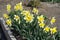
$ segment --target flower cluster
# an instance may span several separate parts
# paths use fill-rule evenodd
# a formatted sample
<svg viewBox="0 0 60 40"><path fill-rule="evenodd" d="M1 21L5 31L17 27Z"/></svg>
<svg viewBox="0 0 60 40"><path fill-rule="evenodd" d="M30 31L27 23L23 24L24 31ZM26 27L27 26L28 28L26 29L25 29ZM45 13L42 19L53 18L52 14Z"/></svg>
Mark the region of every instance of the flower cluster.
<svg viewBox="0 0 60 40"><path fill-rule="evenodd" d="M23 10L22 2L19 3L14 6L14 8L15 10L14 11L11 11L11 5L10 4L7 5L7 10L9 12L10 11L10 13L9 14L4 14L3 17L6 19L6 23L8 26L10 26L20 34L22 35L22 38L24 38L25 37L27 40L49 40L49 38L51 38L52 39L53 38L55 40L55 38L56 36L55 35L57 34L58 31L57 31L57 27L52 27L53 25L56 21L55 17L52 17L50 20L49 18L45 17L44 15L38 14L38 9L37 8L33 8L32 12L28 11L28 10ZM52 37L55 36L54 38ZM48 22L50 22L48 23ZM48 37L50 37L48 38ZM48 39L47 39L48 38Z"/></svg>
<svg viewBox="0 0 60 40"><path fill-rule="evenodd" d="M49 27L44 23L45 19L43 15L41 15L37 17L40 28L45 28L43 30L47 33L48 32L52 33L50 34L54 34L58 31L57 30L54 26L54 28ZM51 24L55 23L55 19L56 21L55 17L52 17L52 18L50 22ZM47 27L45 27L45 26L46 26Z"/></svg>

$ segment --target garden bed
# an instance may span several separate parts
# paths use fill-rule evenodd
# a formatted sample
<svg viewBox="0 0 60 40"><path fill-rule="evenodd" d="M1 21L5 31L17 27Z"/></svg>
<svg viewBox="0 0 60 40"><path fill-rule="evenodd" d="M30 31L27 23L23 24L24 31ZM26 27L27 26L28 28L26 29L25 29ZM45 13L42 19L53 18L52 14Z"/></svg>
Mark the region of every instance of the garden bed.
<svg viewBox="0 0 60 40"><path fill-rule="evenodd" d="M22 2L19 3L14 6L14 9L15 10L11 11L11 5L9 3L7 6L7 10L9 14L4 14L3 16L5 20L5 22L9 27L9 28L14 36L17 40L59 40L59 37L57 36L59 32L58 33L57 27L54 27L56 26L52 24L54 24L56 20L55 17L50 18L50 19L45 16L41 14L40 15L37 8L32 8L32 10L31 11L25 10L23 9Z"/></svg>

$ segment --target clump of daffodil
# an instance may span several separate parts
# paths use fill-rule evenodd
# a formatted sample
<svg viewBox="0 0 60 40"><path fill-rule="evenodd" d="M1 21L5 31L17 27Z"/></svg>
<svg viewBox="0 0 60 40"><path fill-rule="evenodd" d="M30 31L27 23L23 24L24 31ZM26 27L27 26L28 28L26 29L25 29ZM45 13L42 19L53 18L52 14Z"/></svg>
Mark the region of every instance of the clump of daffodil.
<svg viewBox="0 0 60 40"><path fill-rule="evenodd" d="M3 13L3 17L6 19L8 19L9 18L8 14L5 13L4 15Z"/></svg>
<svg viewBox="0 0 60 40"><path fill-rule="evenodd" d="M11 10L11 5L9 3L7 6L7 11L10 12Z"/></svg>
<svg viewBox="0 0 60 40"><path fill-rule="evenodd" d="M48 32L50 31L50 27L46 26L43 31L47 33Z"/></svg>
<svg viewBox="0 0 60 40"><path fill-rule="evenodd" d="M55 26L54 28L50 28L51 34L55 34L57 32L57 28Z"/></svg>
<svg viewBox="0 0 60 40"><path fill-rule="evenodd" d="M22 11L23 9L22 2L19 3L14 6L15 11L16 10L17 11L18 10Z"/></svg>
<svg viewBox="0 0 60 40"><path fill-rule="evenodd" d="M51 24L55 23L56 21L55 17L52 17L51 22Z"/></svg>
<svg viewBox="0 0 60 40"><path fill-rule="evenodd" d="M36 14L38 14L38 9L37 8L33 8L32 12Z"/></svg>
<svg viewBox="0 0 60 40"><path fill-rule="evenodd" d="M34 18L33 15L28 15L24 17L24 20L27 20L25 21L31 23L32 22Z"/></svg>
<svg viewBox="0 0 60 40"><path fill-rule="evenodd" d="M7 19L6 22L7 25L11 26L12 24L12 23L11 19Z"/></svg>
<svg viewBox="0 0 60 40"><path fill-rule="evenodd" d="M44 22L44 18L42 14L41 16L37 16L38 22L38 23L43 22Z"/></svg>
<svg viewBox="0 0 60 40"><path fill-rule="evenodd" d="M9 4L7 5L7 11L10 11L9 13L11 14L9 14L7 15L7 14L3 14L3 16L6 19L6 22L5 22L7 25L14 29L12 29L19 33L18 34L21 34L23 39L26 38L28 40L27 38L27 36L30 36L28 37L29 38L29 40L31 40L31 39L33 40L43 40L43 39L50 40L50 39L53 40L54 39L55 40L55 37L57 37L56 40L59 38L56 35L59 35L59 34L56 27L50 27L50 26L55 26L52 24L55 23L56 20L55 17L52 17L52 19L49 20L47 17L44 16L44 15L40 15L40 14L38 14L38 9L37 8L33 8L33 10L32 11L26 10L23 9L22 2L21 2L15 5L14 8L15 11L12 10L12 14L10 9L11 9L11 5L10 5ZM33 15L32 13L34 13ZM51 22L49 23L49 21ZM27 29L29 30L27 31ZM27 33L29 34L27 35ZM35 14L37 14L35 15ZM12 19L12 18L14 18ZM23 26L25 26L23 27ZM30 26L32 26L30 27ZM20 31L22 31L20 32ZM26 33L26 32L28 32ZM41 37L41 36L43 36ZM33 39L32 38L33 37ZM13 27L12 27L13 26ZM42 39L41 39L42 38Z"/></svg>
<svg viewBox="0 0 60 40"><path fill-rule="evenodd" d="M14 19L17 21L21 19L20 18L18 15L14 15Z"/></svg>
<svg viewBox="0 0 60 40"><path fill-rule="evenodd" d="M30 15L30 11L27 11L25 10L20 13L24 16Z"/></svg>
<svg viewBox="0 0 60 40"><path fill-rule="evenodd" d="M40 28L44 28L45 24L46 23L43 22L39 23Z"/></svg>

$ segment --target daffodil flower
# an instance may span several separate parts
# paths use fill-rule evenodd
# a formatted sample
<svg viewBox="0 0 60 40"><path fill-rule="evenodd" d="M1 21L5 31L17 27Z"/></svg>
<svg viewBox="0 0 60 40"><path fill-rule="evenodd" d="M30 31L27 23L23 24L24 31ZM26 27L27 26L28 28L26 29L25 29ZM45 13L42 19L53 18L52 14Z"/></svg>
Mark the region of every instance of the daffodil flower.
<svg viewBox="0 0 60 40"><path fill-rule="evenodd" d="M38 9L37 8L33 8L32 12L36 14L38 14Z"/></svg>
<svg viewBox="0 0 60 40"><path fill-rule="evenodd" d="M11 5L9 3L7 6L7 11L10 12L11 10Z"/></svg>
<svg viewBox="0 0 60 40"><path fill-rule="evenodd" d="M47 26L42 30L45 31L46 33L50 31L50 27Z"/></svg>
<svg viewBox="0 0 60 40"><path fill-rule="evenodd" d="M52 17L51 22L51 24L55 23L56 21L55 17Z"/></svg>
<svg viewBox="0 0 60 40"><path fill-rule="evenodd" d="M44 22L44 18L42 14L41 16L37 16L38 22L38 23L43 22Z"/></svg>
<svg viewBox="0 0 60 40"><path fill-rule="evenodd" d="M14 6L15 11L16 10L18 10L22 11L23 9L22 2L19 3Z"/></svg>
<svg viewBox="0 0 60 40"><path fill-rule="evenodd" d="M50 29L51 33L51 34L55 34L57 32L57 28L55 27Z"/></svg>
<svg viewBox="0 0 60 40"><path fill-rule="evenodd" d="M45 24L46 23L40 22L42 23L39 23L40 28L44 28Z"/></svg>
<svg viewBox="0 0 60 40"><path fill-rule="evenodd" d="M12 24L12 23L11 19L7 19L6 22L7 25L11 26Z"/></svg>
<svg viewBox="0 0 60 40"><path fill-rule="evenodd" d="M20 13L24 16L30 15L30 11L27 11L25 10Z"/></svg>
<svg viewBox="0 0 60 40"><path fill-rule="evenodd" d="M27 15L29 16L25 16L24 19L25 20L27 21L25 22L30 22L31 23L32 22L34 18L33 15Z"/></svg>
<svg viewBox="0 0 60 40"><path fill-rule="evenodd" d="M8 14L4 13L3 16L6 20L7 19L9 18Z"/></svg>
<svg viewBox="0 0 60 40"><path fill-rule="evenodd" d="M14 15L14 19L17 21L21 18L17 15Z"/></svg>

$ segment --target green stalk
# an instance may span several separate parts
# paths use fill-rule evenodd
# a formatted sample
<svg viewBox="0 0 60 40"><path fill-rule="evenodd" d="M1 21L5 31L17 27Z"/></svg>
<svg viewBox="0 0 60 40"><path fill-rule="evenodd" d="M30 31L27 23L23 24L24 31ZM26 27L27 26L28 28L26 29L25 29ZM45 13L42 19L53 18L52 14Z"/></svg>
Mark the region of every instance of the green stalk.
<svg viewBox="0 0 60 40"><path fill-rule="evenodd" d="M55 36L53 35L54 40L55 40Z"/></svg>
<svg viewBox="0 0 60 40"><path fill-rule="evenodd" d="M52 0L53 5L54 4L54 0Z"/></svg>

